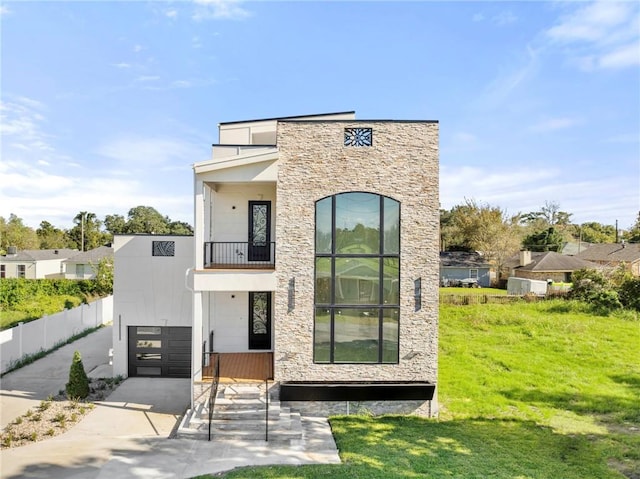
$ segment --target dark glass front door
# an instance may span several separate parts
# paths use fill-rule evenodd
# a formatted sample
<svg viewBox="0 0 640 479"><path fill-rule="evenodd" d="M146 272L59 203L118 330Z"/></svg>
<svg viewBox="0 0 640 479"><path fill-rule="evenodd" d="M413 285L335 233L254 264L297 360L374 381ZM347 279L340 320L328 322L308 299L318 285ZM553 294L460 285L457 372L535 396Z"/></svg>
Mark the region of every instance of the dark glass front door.
<svg viewBox="0 0 640 479"><path fill-rule="evenodd" d="M249 292L249 349L271 349L271 292Z"/></svg>
<svg viewBox="0 0 640 479"><path fill-rule="evenodd" d="M271 211L271 201L250 201L249 205L248 258L249 261L264 261L269 262L271 259L270 249Z"/></svg>

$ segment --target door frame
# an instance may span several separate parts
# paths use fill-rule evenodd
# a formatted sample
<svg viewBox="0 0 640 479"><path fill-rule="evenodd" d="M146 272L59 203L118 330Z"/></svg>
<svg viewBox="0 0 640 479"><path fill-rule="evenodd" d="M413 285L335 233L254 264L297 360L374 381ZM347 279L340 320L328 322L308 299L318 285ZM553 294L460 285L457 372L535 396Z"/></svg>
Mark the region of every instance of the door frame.
<svg viewBox="0 0 640 479"><path fill-rule="evenodd" d="M248 320L248 350L271 350L272 335L271 331L272 327L272 291L250 291L249 294L248 305L249 309ZM266 294L266 334L262 335L258 335L253 332L254 314L254 299L256 294Z"/></svg>
<svg viewBox="0 0 640 479"><path fill-rule="evenodd" d="M256 201L252 200L249 203L248 226L248 253L247 260L251 262L252 261L271 262L271 201L267 200ZM260 205L266 206L266 233L265 244L258 246L254 245L254 240L253 236L254 230L254 221L253 208Z"/></svg>

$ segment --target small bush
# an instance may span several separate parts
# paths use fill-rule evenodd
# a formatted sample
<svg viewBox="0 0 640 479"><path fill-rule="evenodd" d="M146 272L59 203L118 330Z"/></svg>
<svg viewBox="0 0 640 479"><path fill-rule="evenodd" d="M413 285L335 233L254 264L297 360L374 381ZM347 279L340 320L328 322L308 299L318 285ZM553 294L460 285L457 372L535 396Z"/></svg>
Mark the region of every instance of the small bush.
<svg viewBox="0 0 640 479"><path fill-rule="evenodd" d="M47 430L45 434L49 436L53 436L55 434L55 430L52 428L51 428Z"/></svg>
<svg viewBox="0 0 640 479"><path fill-rule="evenodd" d="M77 349L74 354L69 374L69 381L66 386L67 396L71 399L85 399L89 394L89 386L90 382L85 372L80 353Z"/></svg>
<svg viewBox="0 0 640 479"><path fill-rule="evenodd" d="M40 405L39 406L40 411L46 411L51 405L51 401L41 401Z"/></svg>

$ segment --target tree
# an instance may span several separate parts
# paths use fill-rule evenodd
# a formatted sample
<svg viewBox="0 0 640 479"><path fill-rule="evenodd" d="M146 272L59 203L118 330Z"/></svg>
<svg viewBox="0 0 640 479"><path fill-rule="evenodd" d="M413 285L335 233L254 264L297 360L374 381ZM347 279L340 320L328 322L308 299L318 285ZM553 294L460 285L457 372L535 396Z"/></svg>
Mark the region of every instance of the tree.
<svg viewBox="0 0 640 479"><path fill-rule="evenodd" d="M67 397L71 399L85 399L89 394L89 380L84 369L80 352L76 350L73 357L69 373L69 381L66 385L66 389Z"/></svg>
<svg viewBox="0 0 640 479"><path fill-rule="evenodd" d="M130 209L128 213L128 220L126 226L126 233L133 234L138 234L142 233L151 234L169 234L170 230L168 217L162 216L158 211L151 207L147 206L137 206L137 207Z"/></svg>
<svg viewBox="0 0 640 479"><path fill-rule="evenodd" d="M625 233L624 239L630 243L640 243L640 211L635 223L630 229L630 230Z"/></svg>
<svg viewBox="0 0 640 479"><path fill-rule="evenodd" d="M497 271L501 270L506 261L520 249L521 232L518 224L519 216L509 217L501 208L485 204L479 204L472 200L467 200L464 204L455 206L450 212L441 212L441 221L445 220L445 236L450 243L446 249L453 250L480 251L486 260L492 264Z"/></svg>
<svg viewBox="0 0 640 479"><path fill-rule="evenodd" d="M542 231L530 234L525 237L522 242L522 247L531 251L542 252L550 251L557 252L561 252L565 241L564 236L557 232L554 227L549 227L546 231Z"/></svg>
<svg viewBox="0 0 640 479"><path fill-rule="evenodd" d="M39 228L35 231L40 241L39 245L40 249L50 249L65 248L67 245L67 238L64 230L54 227L49 221L41 221Z"/></svg>
<svg viewBox="0 0 640 479"><path fill-rule="evenodd" d="M40 241L35 231L31 228L23 224L23 220L12 213L7 220L0 216L0 249L6 253L8 246L16 246L19 250L32 249L38 249Z"/></svg>
<svg viewBox="0 0 640 479"><path fill-rule="evenodd" d="M544 227L555 226L565 227L569 225L572 214L560 210L560 207L558 203L545 201L545 205L541 207L540 211L528 213L522 216L522 220L526 223L531 225L536 224L537 229L543 229Z"/></svg>
<svg viewBox="0 0 640 479"><path fill-rule="evenodd" d="M113 259L112 257L105 257L100 260L95 268L96 270L96 275L94 280L96 284L96 293L103 296L109 295L113 293L114 268Z"/></svg>
<svg viewBox="0 0 640 479"><path fill-rule="evenodd" d="M68 231L68 236L73 246L83 251L94 249L108 242L106 235L101 232L102 223L94 213L83 211L75 216L74 220L75 226Z"/></svg>
<svg viewBox="0 0 640 479"><path fill-rule="evenodd" d="M589 243L614 243L616 239L616 233L615 226L602 224L597 222L587 222L580 225L574 225L572 235L577 240Z"/></svg>
<svg viewBox="0 0 640 479"><path fill-rule="evenodd" d="M172 221L169 225L170 234L179 235L189 235L193 234L193 229L188 223L179 221Z"/></svg>
<svg viewBox="0 0 640 479"><path fill-rule="evenodd" d="M104 222L104 224L106 231L113 235L126 233L126 229L127 227L125 218L121 215L116 214L114 215L106 215Z"/></svg>

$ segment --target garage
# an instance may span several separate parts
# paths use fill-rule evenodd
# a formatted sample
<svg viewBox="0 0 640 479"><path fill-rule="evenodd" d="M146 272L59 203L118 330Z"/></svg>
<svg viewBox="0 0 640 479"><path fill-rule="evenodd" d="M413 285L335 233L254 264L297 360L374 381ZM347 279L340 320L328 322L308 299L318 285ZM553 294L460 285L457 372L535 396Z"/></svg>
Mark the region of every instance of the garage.
<svg viewBox="0 0 640 479"><path fill-rule="evenodd" d="M128 377L152 377L187 378L191 377L191 327L183 327L134 326L129 326L128 331Z"/></svg>

